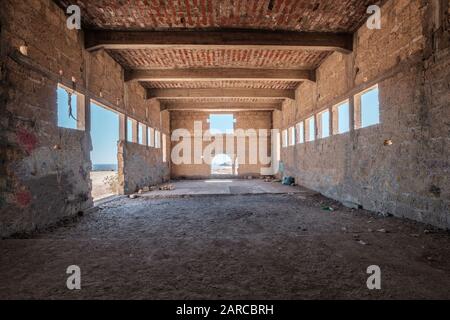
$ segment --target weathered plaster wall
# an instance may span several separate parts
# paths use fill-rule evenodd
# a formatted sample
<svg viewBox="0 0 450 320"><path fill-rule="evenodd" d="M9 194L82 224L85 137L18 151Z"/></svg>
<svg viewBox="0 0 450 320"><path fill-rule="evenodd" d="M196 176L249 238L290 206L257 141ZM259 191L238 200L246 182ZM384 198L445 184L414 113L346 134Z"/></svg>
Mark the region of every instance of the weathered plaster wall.
<svg viewBox="0 0 450 320"><path fill-rule="evenodd" d="M169 162L162 162L162 149L152 148L137 144L123 141L119 142L119 157L123 157L123 170L125 178L124 185L124 192L127 194L136 192L142 188L156 185L169 180L170 178L170 171Z"/></svg>
<svg viewBox="0 0 450 320"><path fill-rule="evenodd" d="M252 129L265 129L270 132L272 125L272 112L259 111L261 112L233 112L236 121L235 126L235 130L241 129L245 130ZM202 125L203 131L209 130L210 126L208 122L209 116L209 112L182 111L184 112L171 112L171 128L172 132L177 129L187 129L193 137L194 121L201 121ZM207 164L194 164L194 155L192 151L192 164L185 164L177 165L172 163L171 174L174 179L182 178L195 178L202 179L211 176L211 167ZM258 164L249 164L249 140L247 139L245 144L246 148L246 164L240 164L238 170L238 177L255 176L260 176L262 167L268 167L258 161ZM268 138L268 153L270 156L270 135ZM234 138L234 150L237 151L237 140ZM203 149L211 143L206 141L203 144ZM223 138L224 144L223 148L225 152L226 137ZM172 142L172 147L176 146L178 142ZM192 150L194 149L192 141Z"/></svg>
<svg viewBox="0 0 450 320"><path fill-rule="evenodd" d="M6 56L23 44L28 44L29 55L37 65L45 65L47 69L56 74L62 69L76 78L80 85L84 85L83 55L80 34L67 32L59 26L64 18L59 8L46 1L2 1L0 5L2 18L2 46L4 55L2 61L2 80L5 92L5 100L1 110L1 128L3 136L1 149L3 170L0 179L1 194L0 207L0 237L16 232L33 230L37 227L56 221L65 216L70 216L91 206L89 173L90 165L89 159L90 143L84 132L56 127L56 90L55 83L42 74L24 67Z"/></svg>
<svg viewBox="0 0 450 320"><path fill-rule="evenodd" d="M126 105L134 106L128 111L136 118L145 117L147 124L161 133L160 137L161 139L160 148L152 147L126 141L119 141L118 146L119 168L119 181L121 188L121 193L126 194L134 193L147 186L152 186L169 180L171 167L170 158L170 150L171 146L170 137L170 116L168 111L159 112L159 103L155 100L145 105L141 105L143 100L138 99ZM163 161L163 134L166 134L166 162ZM135 86L136 92L141 92L141 86ZM133 95L133 97L138 97L138 95Z"/></svg>
<svg viewBox="0 0 450 320"><path fill-rule="evenodd" d="M91 145L89 132L57 128L56 88L58 81L72 87L72 76L76 81L76 90L116 111L128 114L137 120L161 130L163 126L158 103L143 100L143 89L136 83L124 84L122 68L104 51L89 53L83 49L83 33L66 29L66 18L63 11L50 0L30 0L24 1L2 0L0 4L1 47L0 100L0 236L7 236L13 233L30 231L57 221L61 218L74 215L92 206L90 173L91 167L90 155ZM15 53L20 46L27 44L29 57L17 59ZM89 115L85 126L89 129ZM170 127L166 118L166 132ZM163 161L157 160L155 166Z"/></svg>
<svg viewBox="0 0 450 320"><path fill-rule="evenodd" d="M370 30L364 26L355 35L355 53L348 55L333 53L318 70L316 83L305 83L298 88L296 101L284 103L283 112L274 112L274 127L285 129L346 99L352 99L355 94L378 83L380 92L380 125L370 127L282 149L282 160L285 164L286 174L295 176L299 183L338 200L355 203L375 212L389 213L442 227L450 227L450 185L449 180L450 156L449 106L450 96L449 50L443 46L445 41L439 42L440 47L434 48L430 31L431 11L430 2L419 1L393 0L387 2L382 9L382 30ZM437 33L433 38L448 37L448 33ZM394 142L392 146L383 145L388 138Z"/></svg>

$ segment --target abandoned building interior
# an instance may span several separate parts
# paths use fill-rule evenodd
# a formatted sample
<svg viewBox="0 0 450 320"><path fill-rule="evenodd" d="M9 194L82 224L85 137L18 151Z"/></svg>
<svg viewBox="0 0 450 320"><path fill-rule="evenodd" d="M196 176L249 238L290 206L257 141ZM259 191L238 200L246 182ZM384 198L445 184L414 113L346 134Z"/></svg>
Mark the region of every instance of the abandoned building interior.
<svg viewBox="0 0 450 320"><path fill-rule="evenodd" d="M450 298L450 12L449 0L310 0L187 0L183 1L1 0L0 5L1 58L0 91L0 237L0 298L113 298L196 299L373 298ZM175 135L182 131L195 137L198 125L203 131L215 129L234 149L212 154L212 164L177 148L186 140ZM244 152L237 154L237 130L257 132L258 150L270 161L254 160L249 137L244 137ZM66 267L78 264L84 273L83 290L71 291L65 287ZM378 264L383 271L383 291L366 289L366 268ZM80 9L81 29L69 27L73 7ZM217 138L200 141L203 149ZM190 161L174 161L174 155L180 155ZM286 177L292 177L292 185L282 185ZM374 5L373 17L366 9Z"/></svg>

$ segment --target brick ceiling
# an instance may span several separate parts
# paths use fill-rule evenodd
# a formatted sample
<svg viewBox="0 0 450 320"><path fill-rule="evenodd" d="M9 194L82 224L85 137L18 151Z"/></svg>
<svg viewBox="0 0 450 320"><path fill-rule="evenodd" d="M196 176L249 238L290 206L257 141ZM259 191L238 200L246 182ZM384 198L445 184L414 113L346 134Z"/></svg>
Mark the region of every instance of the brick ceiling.
<svg viewBox="0 0 450 320"><path fill-rule="evenodd" d="M112 29L155 30L179 28L185 29L190 28L198 29L207 28L246 28L300 31L335 32L353 32L364 17L367 7L375 2L371 0L72 0L60 0L59 2L65 6L69 4L77 4L83 9L83 19L84 27L103 29Z"/></svg>
<svg viewBox="0 0 450 320"><path fill-rule="evenodd" d="M149 88L166 89L185 88L190 89L213 88L241 88L252 89L250 88L259 89L275 89L284 90L295 89L301 82L275 81L153 81L149 82L143 83L144 87Z"/></svg>
<svg viewBox="0 0 450 320"><path fill-rule="evenodd" d="M315 32L354 32L366 16L367 7L377 1L369 0L69 0L54 0L63 7L73 4L79 5L82 10L83 28L106 30L165 30L169 31L185 29L217 30L224 29L252 29ZM155 47L157 48L107 50L110 55L126 69L176 69L199 68L245 68L268 69L316 69L332 52L324 51L267 48L181 48ZM301 83L289 81L155 81L143 83L144 87L165 89L180 88L245 88L268 89L294 89ZM198 99L196 101L206 102L211 101ZM257 98L246 102L259 101ZM240 102L227 99L231 102Z"/></svg>
<svg viewBox="0 0 450 320"><path fill-rule="evenodd" d="M250 49L246 50L238 49L171 49L162 48L158 49L130 50L110 50L108 51L120 64L129 69L159 69L192 68L224 67L233 68L267 68L272 69L276 68L285 69L313 69L318 67L321 63L329 54L329 52L317 51L293 50L288 50Z"/></svg>
<svg viewBox="0 0 450 320"><path fill-rule="evenodd" d="M188 101L192 103L220 103L222 102L238 104L241 103L264 103L268 104L276 102L282 103L284 99L280 99L258 98L249 98L237 97L235 98L193 98L185 99ZM176 103L181 101L178 99L165 99L164 102L167 103Z"/></svg>

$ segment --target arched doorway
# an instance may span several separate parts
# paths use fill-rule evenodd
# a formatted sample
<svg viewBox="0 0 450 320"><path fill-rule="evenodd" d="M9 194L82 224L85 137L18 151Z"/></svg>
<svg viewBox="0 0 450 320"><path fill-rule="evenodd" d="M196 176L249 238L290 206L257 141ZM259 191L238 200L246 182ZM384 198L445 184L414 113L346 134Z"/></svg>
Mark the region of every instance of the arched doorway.
<svg viewBox="0 0 450 320"><path fill-rule="evenodd" d="M225 154L217 154L213 159L211 165L211 175L232 175L234 174L233 169L233 163L232 159L229 155Z"/></svg>

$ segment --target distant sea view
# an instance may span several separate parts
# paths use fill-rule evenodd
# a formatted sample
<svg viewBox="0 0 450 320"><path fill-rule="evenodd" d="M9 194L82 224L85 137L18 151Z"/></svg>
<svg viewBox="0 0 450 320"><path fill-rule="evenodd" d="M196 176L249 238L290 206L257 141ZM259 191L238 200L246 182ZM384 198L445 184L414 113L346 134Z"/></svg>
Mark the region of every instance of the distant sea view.
<svg viewBox="0 0 450 320"><path fill-rule="evenodd" d="M116 164L93 164L93 171L117 171L118 169L118 165Z"/></svg>

